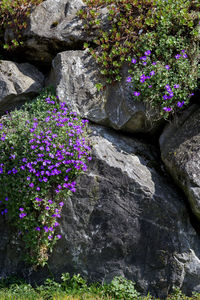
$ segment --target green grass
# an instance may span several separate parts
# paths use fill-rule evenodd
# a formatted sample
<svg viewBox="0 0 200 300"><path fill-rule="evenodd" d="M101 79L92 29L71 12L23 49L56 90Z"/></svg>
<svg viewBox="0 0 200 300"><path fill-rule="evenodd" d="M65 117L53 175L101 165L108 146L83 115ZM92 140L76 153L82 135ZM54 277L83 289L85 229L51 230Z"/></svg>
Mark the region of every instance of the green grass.
<svg viewBox="0 0 200 300"><path fill-rule="evenodd" d="M0 281L0 300L50 300L48 299L57 300L113 300L117 299L126 300L158 300L160 299L150 296L152 295L143 296L135 290L134 283L124 278L120 277L115 277L111 283L102 285L98 283L94 284L87 284L86 280L82 278L79 274L72 277L71 278L67 272L66 274L62 274L62 282L59 283L53 280L49 279L46 280L43 285L37 286L34 288L30 285L19 279L15 277L11 277ZM171 295L167 297L167 300L200 300L200 294L195 294L191 297L188 297L183 294L180 289L176 288Z"/></svg>

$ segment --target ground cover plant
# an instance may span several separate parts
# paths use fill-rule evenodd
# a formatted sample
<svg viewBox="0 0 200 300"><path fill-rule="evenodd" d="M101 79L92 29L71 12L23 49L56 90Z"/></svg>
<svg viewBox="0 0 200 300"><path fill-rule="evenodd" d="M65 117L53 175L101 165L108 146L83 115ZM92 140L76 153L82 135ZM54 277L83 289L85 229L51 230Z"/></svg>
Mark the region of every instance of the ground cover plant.
<svg viewBox="0 0 200 300"><path fill-rule="evenodd" d="M46 279L43 285L33 287L25 282L24 280L13 277L0 280L0 300L14 299L17 300L36 300L34 299L43 300L49 299L56 300L82 300L86 299L97 300L112 300L116 299L127 300L159 300L159 299L148 294L147 296L143 296L137 291L133 282L122 277L115 277L109 284L91 283L90 284L78 274L71 277L67 272L61 276L61 280L58 282L52 279ZM184 295L179 288L175 288L167 299L168 300L199 300L200 294L195 293L190 297Z"/></svg>
<svg viewBox="0 0 200 300"><path fill-rule="evenodd" d="M68 111L66 103L60 102L50 88L43 92L33 101L24 105L21 109L8 113L6 117L2 117L0 123L0 188L1 192L0 199L1 214L10 225L17 229L19 239L23 241L25 250L26 248L25 260L30 263L35 267L39 265L44 266L48 259L49 250L51 252L57 240L61 238L58 230L59 226L59 221L64 201L70 194L76 190L76 177L87 170L87 162L91 159L89 142L87 138L87 120L82 120L74 113Z"/></svg>
<svg viewBox="0 0 200 300"><path fill-rule="evenodd" d="M97 46L96 48L92 47L86 42L84 47L89 49L91 54L99 65L101 74L106 77L106 82L111 84L122 79L121 74L121 67L125 62L130 68L130 74L137 74L139 77L134 76L133 85L139 80L141 76L149 76L148 81L144 80L140 90L133 88L133 99L145 101L155 108L160 114L166 118L188 104L190 96L197 86L197 79L200 77L197 58L199 53L200 3L196 0L189 1L181 0L176 1L170 0L166 1L160 0L145 1L141 0L85 0L86 8L79 11L78 15L84 20L86 29L90 30L95 29L98 33L98 38L94 40ZM106 6L108 10L108 19L111 29L104 31L102 25L100 17L100 9L105 8ZM171 98L163 98L166 93L166 85L172 89ZM149 56L143 53L151 52L151 62L156 64L152 66L149 65ZM96 84L99 90L103 88L102 84ZM155 72L155 75L149 75L150 72ZM144 71L141 74L142 66ZM149 81L153 81L152 85ZM140 60L140 63L135 63Z"/></svg>

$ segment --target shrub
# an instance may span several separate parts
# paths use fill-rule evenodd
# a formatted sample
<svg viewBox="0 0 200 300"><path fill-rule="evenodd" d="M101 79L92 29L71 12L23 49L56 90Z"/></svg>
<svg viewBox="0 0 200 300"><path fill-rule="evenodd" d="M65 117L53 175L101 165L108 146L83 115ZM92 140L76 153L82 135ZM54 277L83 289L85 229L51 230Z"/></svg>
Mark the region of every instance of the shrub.
<svg viewBox="0 0 200 300"><path fill-rule="evenodd" d="M148 101L148 98L152 107L157 107L166 118L170 112L163 112L162 107L170 108L162 102L162 93L166 84L179 84L181 87L176 94L176 102L173 106L174 108L178 102L188 104L188 92L197 87L198 69L198 64L197 59L199 52L199 41L197 37L199 28L200 10L200 3L196 0L189 1L181 0L176 1L172 0L165 1L161 0L144 1L140 0L103 0L99 1L95 0L85 0L87 7L79 12L79 16L81 16L85 22L85 28L92 29L97 29L99 37L94 41L98 46L94 49L86 43L84 48L89 48L91 54L95 59L99 65L101 74L105 76L108 84L122 79L120 73L123 62L128 62L130 69L130 73L140 74L142 64L131 64L133 58L137 58L142 57L147 50L150 50L153 61L157 62L157 75L153 77L157 82L157 88L155 91L155 85L150 89L144 85L146 90L141 96L140 99ZM100 18L100 9L107 6L108 12L108 19L112 22L110 31L104 31ZM174 56L182 50L186 51L188 57L185 61L181 59L174 63ZM170 72L166 72L165 65L170 65ZM148 72L153 70L147 63L146 68ZM104 87L100 84L97 84L98 91ZM170 111L175 113L175 108ZM157 95L159 89L161 94ZM134 98L139 100L139 98L134 96Z"/></svg>
<svg viewBox="0 0 200 300"><path fill-rule="evenodd" d="M40 265L44 266L48 258L48 251L52 251L54 245L61 235L56 232L59 225L58 221L62 208L64 204L63 200L76 190L76 180L77 176L87 170L86 162L92 158L89 155L90 149L86 131L87 120L81 120L75 113L69 112L64 102L59 102L58 98L49 89L45 91L32 102L24 105L23 109L17 110L8 114L2 118L0 126L0 187L1 193L0 197L1 213L10 224L17 227L19 236L24 242L26 251L25 260L35 266Z"/></svg>
<svg viewBox="0 0 200 300"><path fill-rule="evenodd" d="M197 74L192 76L191 67L188 57L184 49L174 56L174 62L166 65L161 61L155 61L151 57L151 51L149 50L145 51L143 57L134 57L132 60L133 67L129 72L131 76L127 78L127 82L131 83L133 88L133 97L137 100L142 100L146 102L156 109L160 115L166 118L172 113L175 113L189 103L189 98L193 95L192 91L196 88L197 80Z"/></svg>
<svg viewBox="0 0 200 300"><path fill-rule="evenodd" d="M21 31L27 27L27 19L32 9L39 4L45 0L1 0L0 3L0 33L3 34L6 28L7 29L11 29L13 33L13 39L11 40L6 44L4 44L4 48L8 50L9 50L20 45L23 45L23 39L21 33Z"/></svg>
<svg viewBox="0 0 200 300"><path fill-rule="evenodd" d="M120 276L116 276L107 287L106 290L106 294L113 297L115 299L120 299L135 300L139 298L140 294L140 293L136 291L135 286L135 285L132 281L128 280L127 279Z"/></svg>

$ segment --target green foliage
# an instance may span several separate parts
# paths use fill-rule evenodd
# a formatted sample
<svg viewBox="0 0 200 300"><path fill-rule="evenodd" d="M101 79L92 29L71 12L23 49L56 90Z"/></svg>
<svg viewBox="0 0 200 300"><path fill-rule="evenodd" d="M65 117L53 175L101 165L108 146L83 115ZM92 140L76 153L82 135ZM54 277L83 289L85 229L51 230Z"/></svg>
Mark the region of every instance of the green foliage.
<svg viewBox="0 0 200 300"><path fill-rule="evenodd" d="M23 281L15 278L1 279L0 284L0 300L14 299L16 300L20 299L29 300L29 299L34 300L36 299L41 300L46 299L61 300L82 300L86 299L97 300L113 300L117 299L130 300L128 299L137 300L156 300L156 298L151 296L148 292L148 296L142 296L136 291L134 287L134 283L122 277L115 277L110 284L105 284L95 283L89 284L78 274L70 277L69 272L61 275L61 282L59 283L51 279L46 279L43 285L37 286L34 288L29 284L27 284ZM198 300L200 296L199 292L190 297L184 295L179 288L175 288L172 294L167 297L167 300Z"/></svg>
<svg viewBox="0 0 200 300"><path fill-rule="evenodd" d="M10 50L17 47L21 45L23 45L23 39L21 33L21 31L27 27L27 19L30 14L31 10L45 0L1 0L0 3L0 33L2 36L6 28L12 30L14 38L11 40L6 44L4 44L4 49L9 50Z"/></svg>
<svg viewBox="0 0 200 300"><path fill-rule="evenodd" d="M198 0L180 0L176 1L172 0L165 1L161 0L146 1L138 0L85 0L87 7L81 10L78 14L85 22L85 28L89 30L94 29L98 31L98 38L94 41L97 45L96 49L91 48L89 44L85 44L85 48L89 48L91 54L99 65L101 74L105 76L107 83L111 83L121 80L121 68L124 62L128 63L130 68L130 74L135 74L133 82L136 80L136 88L140 88L141 97L134 97L135 100L149 101L149 104L158 110L163 117L168 118L169 111L164 111L163 108L171 108L170 114L177 112L177 103L184 102L184 106L189 103L189 94L197 87L198 69L197 59L199 52L199 36L200 26L199 22L200 16L200 4ZM174 91L175 97L166 103L162 100L165 84L180 84L180 89ZM144 67L143 62L136 64L131 63L132 59L142 57L147 50L151 51L151 59L157 63L156 68L151 68L150 62ZM157 72L152 81L152 88L148 89L147 84L137 85L140 74L146 74L153 69ZM100 9L106 7L108 11L108 21L111 29L105 31L101 20ZM187 60L179 60L175 62L174 56L184 49L187 56ZM165 65L170 65L170 72L166 72ZM104 88L99 85L98 90Z"/></svg>
<svg viewBox="0 0 200 300"><path fill-rule="evenodd" d="M86 128L87 120L82 120L77 117L76 113L69 112L65 103L60 102L50 89L47 89L32 102L25 104L22 109L13 111L5 117L2 117L0 127L0 188L1 192L0 199L1 213L5 218L8 223L18 229L18 238L24 242L24 248L26 249L25 260L35 266L39 265L44 266L48 259L48 253L52 251L54 245L61 236L60 234L56 234L59 224L57 220L60 216L61 211L64 204L63 200L67 198L72 192L75 192L76 178L87 169L86 162L91 157L88 157L90 148L87 141Z"/></svg>
<svg viewBox="0 0 200 300"><path fill-rule="evenodd" d="M179 54L175 55L174 60L170 59L168 64L161 60L155 62L156 58L155 55L146 55L140 58L135 57L136 62L129 71L131 77L128 78L132 85L134 91L133 96L135 100L140 100L148 103L152 107L156 109L160 115L166 118L172 113L176 113L188 104L193 91L196 87L197 81L197 72L192 72L190 62L184 49Z"/></svg>
<svg viewBox="0 0 200 300"><path fill-rule="evenodd" d="M107 287L106 290L106 294L110 295L111 296L115 299L124 299L131 300L138 299L140 295L140 293L135 290L135 287L133 282L122 277L115 277Z"/></svg>
<svg viewBox="0 0 200 300"><path fill-rule="evenodd" d="M79 11L78 15L85 20L85 28L90 30L93 29L98 29L98 33L99 37L94 42L99 46L95 49L89 48L92 55L101 67L101 74L106 76L108 84L113 80L121 81L120 69L125 59L134 49L135 43L139 36L139 31L143 30L145 33L150 26L146 24L146 19L152 15L153 5L151 0L142 1L142 0L135 1L129 0L130 1L120 0L86 0L85 2L87 6L84 10ZM101 16L99 10L104 7L108 7L108 20L112 25L110 31L104 31L101 27ZM155 23L155 21L152 17L152 22ZM86 49L89 45L85 45Z"/></svg>

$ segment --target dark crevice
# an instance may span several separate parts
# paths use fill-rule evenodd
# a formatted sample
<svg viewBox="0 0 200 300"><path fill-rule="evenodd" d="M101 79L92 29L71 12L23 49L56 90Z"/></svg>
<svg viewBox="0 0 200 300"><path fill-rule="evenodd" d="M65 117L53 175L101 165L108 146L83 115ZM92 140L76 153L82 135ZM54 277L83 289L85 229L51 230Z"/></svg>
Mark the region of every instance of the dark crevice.
<svg viewBox="0 0 200 300"><path fill-rule="evenodd" d="M65 8L65 16L66 18L69 10L69 3L66 3Z"/></svg>

